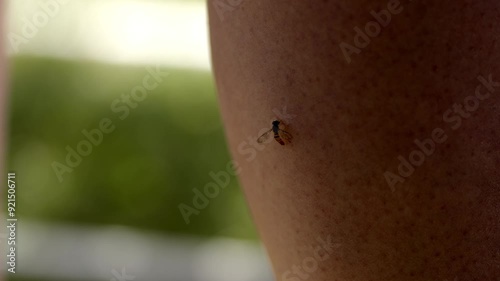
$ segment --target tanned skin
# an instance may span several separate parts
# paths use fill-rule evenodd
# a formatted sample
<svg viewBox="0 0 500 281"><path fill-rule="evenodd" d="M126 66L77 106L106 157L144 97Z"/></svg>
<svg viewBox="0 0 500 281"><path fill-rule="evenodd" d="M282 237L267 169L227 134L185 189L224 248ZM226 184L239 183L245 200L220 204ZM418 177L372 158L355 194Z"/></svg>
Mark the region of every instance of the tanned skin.
<svg viewBox="0 0 500 281"><path fill-rule="evenodd" d="M277 280L340 281L388 281L499 280L500 272L500 140L500 47L500 2L496 0L400 1L398 7L403 9L364 46L346 56L339 45L343 42L355 47L356 26L363 30L366 24L375 20L372 14L388 8L388 0L309 0L305 1L263 0L208 0L213 63L222 114L231 153L240 170L239 176L255 222L271 261ZM271 127L271 122L286 106L286 130L293 135L293 143L281 146L273 140L261 146L251 141ZM400 155L408 160L411 152L418 149L415 140L434 139L435 148L409 176L399 175ZM329 239L336 246L315 255L314 248ZM399 181L390 185L386 177L388 171ZM478 80L479 76L492 80L487 87ZM473 100L477 90L482 98L476 106ZM465 111L465 99L476 109Z"/></svg>

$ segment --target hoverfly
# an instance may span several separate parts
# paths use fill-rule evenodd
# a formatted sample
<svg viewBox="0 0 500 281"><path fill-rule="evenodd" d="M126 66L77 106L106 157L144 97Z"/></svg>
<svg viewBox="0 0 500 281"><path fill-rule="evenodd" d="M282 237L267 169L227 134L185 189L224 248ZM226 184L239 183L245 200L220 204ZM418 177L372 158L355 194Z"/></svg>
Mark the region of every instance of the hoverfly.
<svg viewBox="0 0 500 281"><path fill-rule="evenodd" d="M291 134L279 128L280 124L283 124L278 120L276 120L272 122L272 128L259 137L257 140L258 143L262 143L269 139L269 138L272 134L271 133L275 134L274 135L274 139L279 143L282 145L284 145L291 142L292 138Z"/></svg>

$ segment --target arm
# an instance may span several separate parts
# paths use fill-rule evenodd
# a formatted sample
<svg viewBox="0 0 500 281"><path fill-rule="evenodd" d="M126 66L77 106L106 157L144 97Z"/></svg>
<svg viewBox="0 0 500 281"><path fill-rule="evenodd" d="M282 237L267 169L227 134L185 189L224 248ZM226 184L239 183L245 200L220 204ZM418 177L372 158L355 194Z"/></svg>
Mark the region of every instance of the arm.
<svg viewBox="0 0 500 281"><path fill-rule="evenodd" d="M500 233L499 229L500 167L499 125L500 85L486 80L500 81L499 1L400 1L337 0L285 1L221 1L209 0L209 9L213 62L223 118L232 155L241 169L240 179L256 224L279 280L454 280L491 280L500 275L499 258ZM272 142L261 147L253 141L286 105L288 129L294 138L292 144L283 146ZM358 34L369 23L378 21L379 31L372 23L371 36ZM329 239L333 242L327 251L314 252L316 247ZM234 4L221 9L220 2Z"/></svg>

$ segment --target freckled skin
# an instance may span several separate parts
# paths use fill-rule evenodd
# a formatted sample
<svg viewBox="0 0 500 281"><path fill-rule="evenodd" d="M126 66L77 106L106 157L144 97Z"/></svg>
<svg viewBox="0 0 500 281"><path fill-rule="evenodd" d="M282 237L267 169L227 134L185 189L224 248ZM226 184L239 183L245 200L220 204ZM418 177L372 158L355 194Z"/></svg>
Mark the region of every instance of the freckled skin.
<svg viewBox="0 0 500 281"><path fill-rule="evenodd" d="M220 21L212 0L208 0L213 60L222 114L232 155L241 167L240 179L255 222L270 257L277 279L281 280L283 274L313 255L312 248L317 246L316 238L329 237L341 245L309 275L308 280L417 280L428 281L497 280L500 275L500 236L499 225L500 203L500 86L467 117L461 117L461 124L455 131L443 118L443 113L459 104L465 106L464 99L473 94L479 83L476 77L492 75L494 81L500 81L500 2L495 0L475 1L458 0L401 2L403 12L392 16L391 22L358 54L351 54L352 63L348 64L339 48L341 41L354 45L355 28L374 20L369 11L387 9L387 1L350 0L268 1L260 0L244 1ZM284 105L293 118L287 121L287 129L294 137L292 145L280 146L268 144L251 162L237 147L249 137L255 136ZM403 183L397 183L392 191L384 177L384 171L398 174L399 154L407 159L412 151L418 149L414 141L429 139L436 128L442 128L447 137Z"/></svg>

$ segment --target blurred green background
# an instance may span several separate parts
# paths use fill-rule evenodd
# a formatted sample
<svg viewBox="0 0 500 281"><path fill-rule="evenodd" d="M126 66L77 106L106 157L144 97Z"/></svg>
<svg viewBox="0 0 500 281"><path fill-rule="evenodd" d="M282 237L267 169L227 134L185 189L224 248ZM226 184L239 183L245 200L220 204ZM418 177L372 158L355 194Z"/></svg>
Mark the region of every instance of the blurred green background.
<svg viewBox="0 0 500 281"><path fill-rule="evenodd" d="M231 176L230 183L186 224L179 210L179 203L193 206L194 188L202 191L205 185L214 181L208 173L225 171L230 159L219 112L212 73L209 66L206 4L202 1L75 0L57 8L47 24L37 28L36 36L17 46L9 42L9 82L7 170L16 172L17 185L18 249L18 274L8 274L8 280L119 280L113 272L124 267L140 280L204 281L247 280L271 280L266 258L261 248L236 176ZM66 165L67 146L76 149L78 143L86 139L81 130L95 130L103 118L111 119L116 129L103 138L72 172L63 174L61 183L52 166L55 161ZM111 108L112 103L142 83L148 69L157 65L170 74L134 108L130 108L130 115L123 120ZM26 22L32 20L44 4L54 0L9 0L7 34L23 34ZM145 250L142 254L131 253L129 248Z"/></svg>
<svg viewBox="0 0 500 281"><path fill-rule="evenodd" d="M141 84L147 72L145 67L115 66L91 62L71 62L45 58L17 57L11 59L10 134L8 168L18 172L19 186L30 187L19 189L19 216L37 220L47 220L63 222L101 224L117 224L158 231L208 236L221 235L255 240L255 233L247 212L247 207L235 177L231 178L230 184L198 215L192 215L190 224L186 225L178 208L181 202L192 206L193 188L203 189L212 180L208 172L225 170L230 159L218 110L213 81L210 72L161 68L171 74L155 89L122 121L111 109L111 103L123 94L129 94L132 88ZM51 165L54 160L64 164L68 145L75 149L78 142L86 138L80 131L98 128L101 118L110 118L117 129L105 135L103 142L92 151L73 172L63 174L63 183L59 182Z"/></svg>

